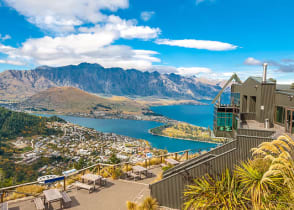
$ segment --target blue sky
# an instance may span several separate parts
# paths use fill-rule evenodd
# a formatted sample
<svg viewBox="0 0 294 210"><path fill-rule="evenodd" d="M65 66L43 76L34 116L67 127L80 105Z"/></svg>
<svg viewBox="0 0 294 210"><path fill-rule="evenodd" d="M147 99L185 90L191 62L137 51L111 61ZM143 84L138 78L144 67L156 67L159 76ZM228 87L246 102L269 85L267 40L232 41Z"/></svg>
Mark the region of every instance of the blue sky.
<svg viewBox="0 0 294 210"><path fill-rule="evenodd" d="M156 70L163 73L175 73L187 76L193 75L216 79L226 79L235 71L244 79L249 75L261 75L262 70L261 62L269 62L269 76L274 77L281 83L294 82L294 15L292 11L294 7L294 2L289 0L274 1L270 0L144 0L52 0L0 0L0 72L9 69L31 69L40 65L59 66L83 62L98 63L106 67L135 68L144 71L152 71Z"/></svg>

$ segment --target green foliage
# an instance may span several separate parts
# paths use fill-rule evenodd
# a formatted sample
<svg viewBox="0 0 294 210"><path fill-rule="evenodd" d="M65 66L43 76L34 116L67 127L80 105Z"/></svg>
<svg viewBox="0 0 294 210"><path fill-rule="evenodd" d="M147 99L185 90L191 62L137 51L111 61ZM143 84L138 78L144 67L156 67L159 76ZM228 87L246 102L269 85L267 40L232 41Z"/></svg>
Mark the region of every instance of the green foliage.
<svg viewBox="0 0 294 210"><path fill-rule="evenodd" d="M46 123L47 122L52 122L53 120L57 120L61 121L62 120L57 117L53 117L49 118L46 117L36 116L20 112L16 112L0 107L0 139L12 139L17 137L22 136L26 137L36 135L56 135L60 132L56 130L51 128L47 128Z"/></svg>
<svg viewBox="0 0 294 210"><path fill-rule="evenodd" d="M168 169L173 168L173 165L169 164L170 165L164 166L162 168L163 171L167 171Z"/></svg>
<svg viewBox="0 0 294 210"><path fill-rule="evenodd" d="M26 147L22 149L17 149L11 146L10 142L5 140L13 139L21 136L26 137L30 137L36 135L41 135L45 136L52 135L59 135L62 131L47 127L47 122L54 122L52 121L64 122L63 120L55 116L50 118L32 115L20 112L16 112L0 107L0 175L0 187L10 186L26 182L30 182L35 180L42 174L38 170L45 165L49 165L56 161L60 161L60 157L56 157L46 158L44 157L40 158L32 164L16 164L14 158L16 154L27 152L33 149L30 147Z"/></svg>
<svg viewBox="0 0 294 210"><path fill-rule="evenodd" d="M156 199L155 199L151 197L146 197L148 198L145 198L143 202L140 204L134 203L136 202L127 201L127 209L130 210L159 210L159 205Z"/></svg>
<svg viewBox="0 0 294 210"><path fill-rule="evenodd" d="M208 175L195 180L193 185L188 185L184 193L186 200L184 209L209 209L207 208L216 209L247 209L247 204L248 199L243 192L243 191L235 177L230 174L229 170L226 170L220 177L215 179Z"/></svg>
<svg viewBox="0 0 294 210"><path fill-rule="evenodd" d="M52 164L57 161L60 162L65 162L69 160L64 159L61 157L52 157L48 158L46 157L42 157L32 164L28 165L24 164L15 164L15 161L13 160L6 159L0 158L0 188L19 184L23 183L30 182L37 180L38 177L44 175L37 171L45 165L49 165Z"/></svg>
<svg viewBox="0 0 294 210"><path fill-rule="evenodd" d="M236 167L235 171L231 173L227 170L221 177L213 178L208 174L195 180L193 184L187 186L184 193L185 201L185 209L272 209L294 209L294 163L293 156L294 141L288 136L280 136L278 139L271 142L265 142L261 144L256 148L252 149L253 153L252 159L242 163Z"/></svg>
<svg viewBox="0 0 294 210"><path fill-rule="evenodd" d="M50 122L56 122L65 123L67 122L63 119L56 116L52 116L48 118L47 121Z"/></svg>
<svg viewBox="0 0 294 210"><path fill-rule="evenodd" d="M121 162L119 158L117 158L116 154L113 153L109 159L109 163L112 164L117 164Z"/></svg>
<svg viewBox="0 0 294 210"><path fill-rule="evenodd" d="M82 157L81 157L78 162L74 164L74 168L78 170L79 170L85 167L86 166L86 162L84 158Z"/></svg>

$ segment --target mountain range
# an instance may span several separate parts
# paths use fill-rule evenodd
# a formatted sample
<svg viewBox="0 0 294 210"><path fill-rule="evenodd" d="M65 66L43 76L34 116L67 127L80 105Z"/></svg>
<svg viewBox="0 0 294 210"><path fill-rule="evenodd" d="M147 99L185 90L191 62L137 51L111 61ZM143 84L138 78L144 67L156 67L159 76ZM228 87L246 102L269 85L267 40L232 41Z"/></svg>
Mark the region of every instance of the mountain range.
<svg viewBox="0 0 294 210"><path fill-rule="evenodd" d="M8 70L0 73L0 100L23 100L39 92L52 87L57 87L70 86L78 88L91 93L100 94L105 94L123 96L139 97L152 96L162 98L193 99L206 99L213 98L221 88L220 84L208 82L203 82L197 78L193 77L185 77L175 74L161 74L157 72L143 72L135 69L125 70L118 68L105 68L98 64L82 63L78 65L71 65L60 67L56 67L42 66L32 70Z"/></svg>

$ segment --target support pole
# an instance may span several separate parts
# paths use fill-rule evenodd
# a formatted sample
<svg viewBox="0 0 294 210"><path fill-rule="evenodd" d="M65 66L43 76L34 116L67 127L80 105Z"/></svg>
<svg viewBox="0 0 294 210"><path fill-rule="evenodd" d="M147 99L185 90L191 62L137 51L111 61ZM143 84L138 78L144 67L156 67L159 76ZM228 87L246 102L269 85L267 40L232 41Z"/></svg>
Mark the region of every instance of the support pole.
<svg viewBox="0 0 294 210"><path fill-rule="evenodd" d="M64 177L64 181L63 179L64 182L63 187L64 185L64 191L66 191L66 177Z"/></svg>
<svg viewBox="0 0 294 210"><path fill-rule="evenodd" d="M4 201L4 191L2 191L1 194L1 203L5 202Z"/></svg>

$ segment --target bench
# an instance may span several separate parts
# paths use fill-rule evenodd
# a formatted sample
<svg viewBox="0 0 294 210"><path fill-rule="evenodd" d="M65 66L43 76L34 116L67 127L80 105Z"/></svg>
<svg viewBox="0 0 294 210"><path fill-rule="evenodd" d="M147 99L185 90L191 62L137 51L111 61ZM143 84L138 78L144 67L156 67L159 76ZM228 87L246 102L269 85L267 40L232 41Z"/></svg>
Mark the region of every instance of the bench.
<svg viewBox="0 0 294 210"><path fill-rule="evenodd" d="M78 182L75 182L75 186L77 187L77 191L79 189L85 189L89 191L90 192L88 193L93 192L94 188L95 187L87 184L86 184Z"/></svg>
<svg viewBox="0 0 294 210"><path fill-rule="evenodd" d="M130 172L128 172L128 176L130 176L134 178L134 181L136 178L140 179L140 175Z"/></svg>
<svg viewBox="0 0 294 210"><path fill-rule="evenodd" d="M101 180L100 181L102 186L106 186L107 184L107 179L105 178L101 178Z"/></svg>
<svg viewBox="0 0 294 210"><path fill-rule="evenodd" d="M34 201L35 205L37 210L45 210L45 206L41 198L35 198Z"/></svg>
<svg viewBox="0 0 294 210"><path fill-rule="evenodd" d="M6 202L2 203L0 205L0 210L8 210L8 203Z"/></svg>
<svg viewBox="0 0 294 210"><path fill-rule="evenodd" d="M63 204L64 207L71 207L72 200L71 199L67 193L65 192L61 192Z"/></svg>

